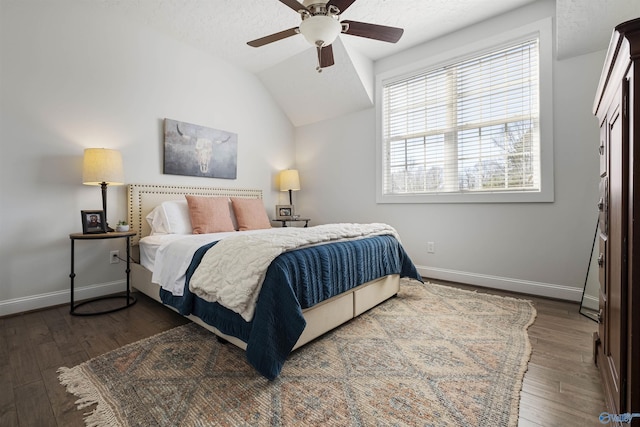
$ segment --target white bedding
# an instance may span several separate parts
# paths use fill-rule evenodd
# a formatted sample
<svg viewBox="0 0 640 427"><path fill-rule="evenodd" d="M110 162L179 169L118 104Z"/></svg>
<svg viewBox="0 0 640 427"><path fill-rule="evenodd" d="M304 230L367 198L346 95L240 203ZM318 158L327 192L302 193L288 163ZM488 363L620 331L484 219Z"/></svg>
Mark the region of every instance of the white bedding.
<svg viewBox="0 0 640 427"><path fill-rule="evenodd" d="M179 239L184 237L184 235L172 234L166 234L162 235L152 235L141 238L139 243L140 257L140 264L150 271L154 271L155 260L157 251L162 245L174 240Z"/></svg>
<svg viewBox="0 0 640 427"><path fill-rule="evenodd" d="M143 237L139 242L140 252L140 264L152 272L152 282L157 284L174 295L179 296L183 295L186 271L195 252L203 245L229 237L244 234L263 233L272 230L287 230L284 228L271 228L273 229L201 234L175 234L155 235Z"/></svg>
<svg viewBox="0 0 640 427"><path fill-rule="evenodd" d="M306 228L275 228L258 230L189 235L172 234L147 236L140 240L141 264L153 272L151 281L176 296L183 296L187 270L196 251L202 246L215 241L221 241L205 254L190 283L190 290L207 301L215 301L240 314L247 322L252 319L258 294L268 266L275 257L285 251L307 246L354 239L383 234L391 234L399 240L399 236L394 228L386 224L375 223L373 224L331 224ZM253 250L247 251L247 246Z"/></svg>
<svg viewBox="0 0 640 427"><path fill-rule="evenodd" d="M224 239L207 251L191 278L189 285L190 291L207 301L219 303L223 306L239 314L247 321L252 320L256 304L268 267L277 256L286 251L318 244L382 235L392 235L399 240L399 236L394 228L386 224L379 223L367 224L339 223L341 224L329 224L306 228L287 228L268 230L260 234L244 234Z"/></svg>

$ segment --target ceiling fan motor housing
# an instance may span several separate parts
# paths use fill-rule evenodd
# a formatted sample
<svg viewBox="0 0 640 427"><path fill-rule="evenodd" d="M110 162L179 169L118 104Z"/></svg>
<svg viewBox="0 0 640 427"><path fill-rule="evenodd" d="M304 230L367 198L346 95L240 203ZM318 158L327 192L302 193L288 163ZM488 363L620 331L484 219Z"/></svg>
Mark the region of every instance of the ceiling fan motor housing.
<svg viewBox="0 0 640 427"><path fill-rule="evenodd" d="M310 11L311 11L315 8L321 7L326 8L326 4L327 4L329 0L304 0L300 3L306 8Z"/></svg>

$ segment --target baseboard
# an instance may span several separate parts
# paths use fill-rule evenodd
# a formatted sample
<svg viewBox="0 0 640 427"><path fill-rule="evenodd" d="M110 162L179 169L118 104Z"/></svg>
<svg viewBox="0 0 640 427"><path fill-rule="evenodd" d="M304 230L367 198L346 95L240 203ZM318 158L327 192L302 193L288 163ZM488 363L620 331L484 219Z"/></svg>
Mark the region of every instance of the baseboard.
<svg viewBox="0 0 640 427"><path fill-rule="evenodd" d="M0 317L44 308L59 305L70 303L70 289L47 293L26 297L0 301ZM78 301L121 292L126 289L126 280L110 282L74 288L74 300Z"/></svg>
<svg viewBox="0 0 640 427"><path fill-rule="evenodd" d="M585 294L583 300L582 304L585 308L593 310L597 312L599 311L599 299L596 297L589 295Z"/></svg>
<svg viewBox="0 0 640 427"><path fill-rule="evenodd" d="M583 289L560 285L537 282L451 270L421 266L416 266L419 273L426 278L456 282L520 293L579 302L582 298ZM70 298L70 290L65 290L8 300L0 301L0 317L23 312L40 309L57 305L69 304ZM117 281L76 288L74 297L76 301L122 292L126 287L125 280Z"/></svg>
<svg viewBox="0 0 640 427"><path fill-rule="evenodd" d="M582 300L583 289L575 287L509 278L452 270L431 267L419 266L415 266L422 277L461 283L490 288L557 299L579 302Z"/></svg>

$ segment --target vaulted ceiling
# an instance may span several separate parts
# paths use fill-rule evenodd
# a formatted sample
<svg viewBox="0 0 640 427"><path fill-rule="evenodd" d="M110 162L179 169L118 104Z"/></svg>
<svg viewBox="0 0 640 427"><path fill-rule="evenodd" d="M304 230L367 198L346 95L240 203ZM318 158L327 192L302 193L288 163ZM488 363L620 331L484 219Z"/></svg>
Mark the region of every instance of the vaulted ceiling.
<svg viewBox="0 0 640 427"><path fill-rule="evenodd" d="M315 71L317 59L315 50L300 34L257 48L250 47L245 42L300 25L300 15L277 0L100 0L101 6L162 32L253 73L260 78L295 126L321 121L338 115L371 107L373 100L373 86L372 65L374 61L495 16L537 1L534 0L358 0L339 18L404 28L404 35L397 45L343 34L333 44L335 65L327 68L320 74ZM556 0L556 35L557 57L561 59L606 48L612 29L617 23L640 16L640 0Z"/></svg>

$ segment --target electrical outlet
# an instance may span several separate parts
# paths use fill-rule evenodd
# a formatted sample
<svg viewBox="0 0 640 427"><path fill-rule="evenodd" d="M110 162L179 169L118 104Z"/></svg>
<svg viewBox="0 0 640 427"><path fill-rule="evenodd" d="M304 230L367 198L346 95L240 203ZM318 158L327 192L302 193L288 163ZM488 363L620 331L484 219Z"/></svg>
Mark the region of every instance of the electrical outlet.
<svg viewBox="0 0 640 427"><path fill-rule="evenodd" d="M433 242L427 242L427 252L433 254L435 253L435 243Z"/></svg>
<svg viewBox="0 0 640 427"><path fill-rule="evenodd" d="M110 252L110 262L111 264L115 264L120 262L119 254L119 250L114 250Z"/></svg>

